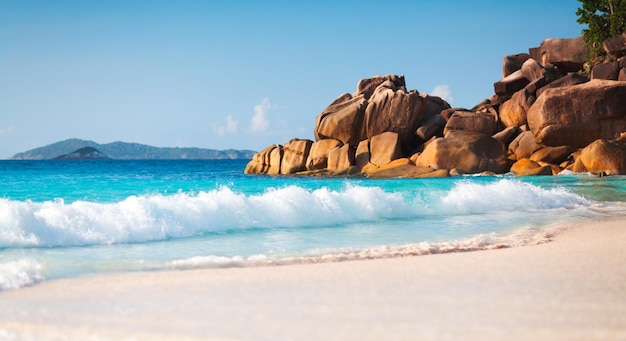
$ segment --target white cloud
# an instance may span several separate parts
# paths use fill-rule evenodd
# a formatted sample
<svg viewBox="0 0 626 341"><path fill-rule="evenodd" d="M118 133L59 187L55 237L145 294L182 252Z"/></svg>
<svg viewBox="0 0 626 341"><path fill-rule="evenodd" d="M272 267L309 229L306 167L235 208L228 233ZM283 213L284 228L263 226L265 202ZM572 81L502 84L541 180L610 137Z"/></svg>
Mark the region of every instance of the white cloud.
<svg viewBox="0 0 626 341"><path fill-rule="evenodd" d="M1 128L0 131L0 137L3 137L9 135L14 132L15 128L12 126L7 126L9 127Z"/></svg>
<svg viewBox="0 0 626 341"><path fill-rule="evenodd" d="M236 133L238 129L238 124L239 122L233 119L232 116L228 115L226 119L227 121L226 128L226 132L232 134L232 133Z"/></svg>
<svg viewBox="0 0 626 341"><path fill-rule="evenodd" d="M249 129L252 133L259 132L265 132L269 126L270 122L266 115L267 115L268 111L274 108L275 106L271 104L268 98L264 98L259 104L255 105L254 110L254 114L251 120L251 125Z"/></svg>
<svg viewBox="0 0 626 341"><path fill-rule="evenodd" d="M449 86L444 84L440 85L436 85L429 95L433 96L437 96L440 97L445 100L449 103L452 104L453 100L452 92Z"/></svg>
<svg viewBox="0 0 626 341"><path fill-rule="evenodd" d="M213 125L213 130L217 135L222 136L226 135L227 134L233 134L237 132L238 130L238 126L239 122L236 120L230 115L226 117L226 124L217 126L218 125Z"/></svg>

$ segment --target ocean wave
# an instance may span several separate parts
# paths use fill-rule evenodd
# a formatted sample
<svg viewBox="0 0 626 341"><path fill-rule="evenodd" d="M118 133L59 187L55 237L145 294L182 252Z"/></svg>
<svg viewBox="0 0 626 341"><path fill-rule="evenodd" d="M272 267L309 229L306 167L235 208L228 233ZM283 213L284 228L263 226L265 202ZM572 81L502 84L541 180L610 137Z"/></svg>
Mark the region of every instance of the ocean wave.
<svg viewBox="0 0 626 341"><path fill-rule="evenodd" d="M349 185L337 191L326 188L308 189L294 185L265 191L261 194L236 193L228 187L195 193L180 193L169 195L132 196L115 203L102 203L83 201L67 203L60 199L41 203L0 199L0 247L43 246L74 246L153 241L195 236L208 233L255 228L289 228L335 226L354 223L375 222L393 219L415 219L425 216L445 216L469 214L487 214L493 212L513 212L570 208L595 205L592 201L563 189L546 189L516 180L500 179L492 183L483 184L461 180L448 190L433 190L407 189L400 192L388 192L379 187Z"/></svg>
<svg viewBox="0 0 626 341"><path fill-rule="evenodd" d="M16 289L37 283L43 280L42 267L39 263L31 259L21 259L18 260L0 263L0 290Z"/></svg>

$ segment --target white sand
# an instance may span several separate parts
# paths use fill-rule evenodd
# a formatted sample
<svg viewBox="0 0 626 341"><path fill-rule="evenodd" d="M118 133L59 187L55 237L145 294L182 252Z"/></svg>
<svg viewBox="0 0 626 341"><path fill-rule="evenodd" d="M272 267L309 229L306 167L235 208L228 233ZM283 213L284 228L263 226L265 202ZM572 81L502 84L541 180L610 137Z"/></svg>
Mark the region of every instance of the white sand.
<svg viewBox="0 0 626 341"><path fill-rule="evenodd" d="M322 264L199 270L111 275L46 282L32 287L0 293L0 339L66 340L149 339L186 339L313 340L464 339L560 339L565 340L626 339L626 219L595 222L573 227L556 236L554 242L535 246L475 252Z"/></svg>

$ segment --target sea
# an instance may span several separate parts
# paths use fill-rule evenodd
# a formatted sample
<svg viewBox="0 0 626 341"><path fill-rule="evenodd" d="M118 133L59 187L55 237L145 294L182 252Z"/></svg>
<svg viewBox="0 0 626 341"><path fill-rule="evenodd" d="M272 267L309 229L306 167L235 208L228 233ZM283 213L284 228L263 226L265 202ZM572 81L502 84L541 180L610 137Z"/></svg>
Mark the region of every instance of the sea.
<svg viewBox="0 0 626 341"><path fill-rule="evenodd" d="M317 177L246 175L242 172L249 160L2 160L0 164L0 290L12 290L49 280L115 273L231 267L265 266L407 256L513 247L548 242L555 231L568 223L626 216L626 176L598 177L588 174L565 173L557 176L515 177L511 175L413 179L372 179L361 177Z"/></svg>

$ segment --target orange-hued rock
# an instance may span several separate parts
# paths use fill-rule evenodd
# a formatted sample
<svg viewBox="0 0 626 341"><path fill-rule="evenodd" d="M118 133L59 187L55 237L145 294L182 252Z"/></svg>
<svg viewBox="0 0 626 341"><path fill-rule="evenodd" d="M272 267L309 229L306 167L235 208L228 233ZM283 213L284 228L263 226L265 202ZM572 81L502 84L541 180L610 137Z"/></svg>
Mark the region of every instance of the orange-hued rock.
<svg viewBox="0 0 626 341"><path fill-rule="evenodd" d="M399 135L400 141L407 146L412 144L417 129L427 105L428 99L422 96L416 91L407 92L404 87L397 87L390 81L386 81L377 87L369 100L365 113L365 128L366 136L371 142L372 137L388 132L393 132Z"/></svg>
<svg viewBox="0 0 626 341"><path fill-rule="evenodd" d="M362 169L364 166L368 164L370 159L369 140L363 140L358 144L355 155L355 165L358 169Z"/></svg>
<svg viewBox="0 0 626 341"><path fill-rule="evenodd" d="M311 140L303 139L292 139L283 146L284 153L281 165L281 174L292 174L306 170L306 161L313 143Z"/></svg>
<svg viewBox="0 0 626 341"><path fill-rule="evenodd" d="M501 142L488 135L473 132L455 131L451 131L443 138L437 138L427 146L416 160L416 166L429 167L436 169L451 169L455 168L461 173L479 173L484 171L488 171L496 173L504 173L507 169L507 156L505 147Z"/></svg>
<svg viewBox="0 0 626 341"><path fill-rule="evenodd" d="M268 155L269 159L269 167L267 170L267 174L273 175L277 175L280 174L281 164L284 152L283 147L282 145L278 145L277 147L272 149Z"/></svg>
<svg viewBox="0 0 626 341"><path fill-rule="evenodd" d="M533 153L530 157L531 160L538 162L545 162L553 164L559 164L567 160L570 155L574 152L574 148L567 146L559 146L557 147L545 147L538 150Z"/></svg>
<svg viewBox="0 0 626 341"><path fill-rule="evenodd" d="M307 170L312 170L323 169L327 167L328 155L331 150L344 144L341 141L333 139L325 139L316 142L312 144L306 163Z"/></svg>
<svg viewBox="0 0 626 341"><path fill-rule="evenodd" d="M510 171L517 176L525 176L548 175L552 175L553 173L552 168L547 165L543 166L538 163L527 158L523 158L515 162L511 167Z"/></svg>
<svg viewBox="0 0 626 341"><path fill-rule="evenodd" d="M340 96L319 114L316 119L316 124L314 128L314 135L316 140L329 139L335 139L341 141L345 144L356 145L364 136L363 126L365 109L367 105L367 100L363 94L354 97L347 93Z"/></svg>
<svg viewBox="0 0 626 341"><path fill-rule="evenodd" d="M252 159L247 165L244 171L245 174L267 174L270 168L270 160L271 162L270 153L279 146L272 144L261 151L254 154Z"/></svg>
<svg viewBox="0 0 626 341"><path fill-rule="evenodd" d="M543 40L539 48L539 52L541 59L540 61L542 65L552 64L556 66L560 69L567 72L571 71L574 72L581 70L584 64L587 60L587 45L584 37L581 36L569 39L553 38Z"/></svg>
<svg viewBox="0 0 626 341"><path fill-rule="evenodd" d="M581 148L598 139L612 139L618 134L626 130L626 82L603 80L592 80L582 84L566 87L548 89L538 98L528 111L527 116L528 125L536 137L537 143L552 146L568 145L577 148Z"/></svg>
<svg viewBox="0 0 626 341"><path fill-rule="evenodd" d="M615 140L611 141L599 139L590 144L581 151L580 158L586 170L594 174L611 175L626 175L626 141Z"/></svg>
<svg viewBox="0 0 626 341"><path fill-rule="evenodd" d="M449 132L455 130L480 133L488 135L492 135L496 129L496 117L490 113L476 113L469 111L455 111L446 123L444 130L444 136Z"/></svg>
<svg viewBox="0 0 626 341"><path fill-rule="evenodd" d="M405 87L405 81L404 76L392 75L385 75L383 76L376 76L368 78L362 79L358 82L357 87L357 91L353 94L356 96L363 95L367 99L369 99L377 87L389 80L396 88Z"/></svg>
<svg viewBox="0 0 626 341"><path fill-rule="evenodd" d="M525 158L529 158L533 153L542 148L546 147L536 143L535 138L532 132L528 131L524 131L519 134L509 145L509 151L514 154L516 159L519 160Z"/></svg>
<svg viewBox="0 0 626 341"><path fill-rule="evenodd" d="M354 164L355 150L347 144L342 145L344 146L334 148L329 152L328 159L327 169L336 172L344 170L348 168Z"/></svg>
<svg viewBox="0 0 626 341"><path fill-rule="evenodd" d="M370 153L370 162L380 167L381 166L385 165L394 160L402 157L401 143L399 134L392 132L387 132L371 137L369 147Z"/></svg>
<svg viewBox="0 0 626 341"><path fill-rule="evenodd" d="M506 127L519 126L524 126L527 122L527 112L530 107L535 101L535 97L525 89L515 92L512 97L501 105L499 113L502 122Z"/></svg>

